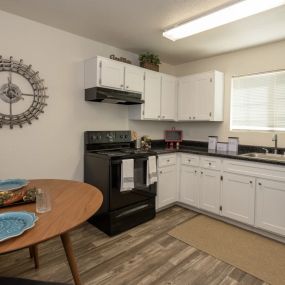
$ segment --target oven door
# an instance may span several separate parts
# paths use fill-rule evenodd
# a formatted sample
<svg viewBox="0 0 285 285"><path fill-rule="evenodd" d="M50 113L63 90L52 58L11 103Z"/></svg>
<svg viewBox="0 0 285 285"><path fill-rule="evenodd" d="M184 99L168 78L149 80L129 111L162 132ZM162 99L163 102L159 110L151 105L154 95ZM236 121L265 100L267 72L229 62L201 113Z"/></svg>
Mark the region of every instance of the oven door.
<svg viewBox="0 0 285 285"><path fill-rule="evenodd" d="M110 177L110 210L116 210L130 205L139 202L144 201L153 197L156 196L156 183L151 185L147 186L147 163L148 157L140 157L138 158L134 158L134 189L127 191L120 192L121 184L121 168L122 160L114 160L111 162Z"/></svg>

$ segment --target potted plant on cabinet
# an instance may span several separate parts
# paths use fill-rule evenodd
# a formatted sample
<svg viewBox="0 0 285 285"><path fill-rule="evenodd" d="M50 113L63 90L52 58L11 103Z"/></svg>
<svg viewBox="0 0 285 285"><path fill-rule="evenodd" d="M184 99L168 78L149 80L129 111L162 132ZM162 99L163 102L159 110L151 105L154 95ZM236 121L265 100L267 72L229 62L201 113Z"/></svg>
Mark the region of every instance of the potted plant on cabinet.
<svg viewBox="0 0 285 285"><path fill-rule="evenodd" d="M159 64L161 63L159 58L158 55L153 54L148 52L144 53L139 56L140 65L141 67L149 69L155 71L159 72Z"/></svg>

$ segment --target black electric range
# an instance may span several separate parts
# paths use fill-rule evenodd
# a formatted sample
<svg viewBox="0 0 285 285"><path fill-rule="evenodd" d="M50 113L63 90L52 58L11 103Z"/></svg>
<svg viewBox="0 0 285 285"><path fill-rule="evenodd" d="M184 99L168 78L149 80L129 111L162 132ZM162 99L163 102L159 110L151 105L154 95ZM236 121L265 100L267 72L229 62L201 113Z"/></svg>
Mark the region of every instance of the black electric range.
<svg viewBox="0 0 285 285"><path fill-rule="evenodd" d="M131 131L86 131L84 139L85 148L84 159L84 181L97 187L103 193L103 204L99 210L89 221L97 227L109 235L117 234L128 229L151 219L155 217L155 207L156 183L149 185L147 183L147 162L149 156L154 156L157 154L149 150L145 150L135 149L131 147ZM121 192L121 164L124 159L134 159L134 188L129 191Z"/></svg>

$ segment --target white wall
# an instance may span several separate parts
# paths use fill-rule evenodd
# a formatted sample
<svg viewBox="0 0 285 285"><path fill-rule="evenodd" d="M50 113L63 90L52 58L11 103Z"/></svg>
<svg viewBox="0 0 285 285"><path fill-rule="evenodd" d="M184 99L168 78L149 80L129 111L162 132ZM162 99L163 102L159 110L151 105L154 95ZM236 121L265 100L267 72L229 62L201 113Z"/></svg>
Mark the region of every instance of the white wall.
<svg viewBox="0 0 285 285"><path fill-rule="evenodd" d="M227 136L239 136L241 144L256 145L273 146L272 137L272 132L231 132L229 124L230 122L230 101L231 79L232 75L238 75L282 69L285 69L285 58L284 54L285 48L285 41L271 44L226 54L206 59L199 60L176 66L176 75L181 76L189 74L207 71L215 69L225 73L225 98L224 123L206 123L200 122L192 123L179 123L178 127L184 130L185 139L202 140L207 140L208 135L218 135L220 140L227 140ZM279 134L279 145L285 147L285 132Z"/></svg>
<svg viewBox="0 0 285 285"><path fill-rule="evenodd" d="M166 130L170 129L175 126L175 123L173 122L150 121L136 121L130 120L129 123L129 127L131 130L135 130L138 134L139 136L148 135L153 139L163 139L164 137L164 130Z"/></svg>
<svg viewBox="0 0 285 285"><path fill-rule="evenodd" d="M40 116L38 121L33 121L32 125L25 125L22 129L15 127L12 131L7 127L0 129L0 179L15 177L36 178L57 178L82 180L83 174L83 134L84 130L129 129L127 106L108 104L84 102L83 67L83 60L97 55L108 56L113 53L117 55L127 57L137 64L137 55L97 42L93 41L65 32L4 12L0 12L0 33L2 38L0 49L0 54L5 57L13 56L16 60L22 58L26 64L32 64L34 70L38 70L48 87L48 105L45 109L45 113ZM148 133L144 128L153 128L148 124L140 124L140 133ZM152 133L156 134L157 126ZM0 104L5 104L1 100ZM135 122L132 127L136 126Z"/></svg>
<svg viewBox="0 0 285 285"><path fill-rule="evenodd" d="M5 57L23 58L25 63L33 64L33 70L38 70L48 86L48 105L45 109L45 114L41 115L38 121L33 121L32 126L26 125L21 129L16 127L12 130L6 127L0 129L0 179L12 177L43 178L57 178L82 180L83 174L83 130L128 129L134 129L141 135L147 134L156 139L163 138L163 131L172 127L174 123L128 121L128 114L127 107L108 104L93 103L84 101L83 80L83 60L96 55L108 56L113 53L117 55L127 57L137 64L137 55L65 32L4 12L0 11L0 31L2 36L0 54ZM285 41L279 43L237 52L176 66L162 64L161 71L172 74L182 75L216 69L225 72L226 76L225 89L225 123L183 123L175 125L184 130L186 139L207 140L208 135L219 135L222 140L231 135L238 135L244 144L272 145L270 133L229 133L230 79L233 75L284 68L285 64L284 54L285 46ZM280 137L280 145L285 146L285 137L283 133Z"/></svg>

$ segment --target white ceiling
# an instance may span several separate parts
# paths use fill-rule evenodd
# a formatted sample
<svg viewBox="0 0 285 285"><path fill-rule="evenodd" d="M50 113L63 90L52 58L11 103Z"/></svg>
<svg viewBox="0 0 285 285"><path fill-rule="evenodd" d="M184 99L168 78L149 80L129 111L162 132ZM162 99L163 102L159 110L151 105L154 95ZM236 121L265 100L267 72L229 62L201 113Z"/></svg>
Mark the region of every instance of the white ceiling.
<svg viewBox="0 0 285 285"><path fill-rule="evenodd" d="M178 64L223 53L285 39L285 6L220 27L176 42L172 42L162 37L162 31L166 28L221 6L236 2L236 0L0 0L0 9L15 14L79 35L115 46L132 52L139 53L146 51L151 51L159 54L163 62L171 64Z"/></svg>

